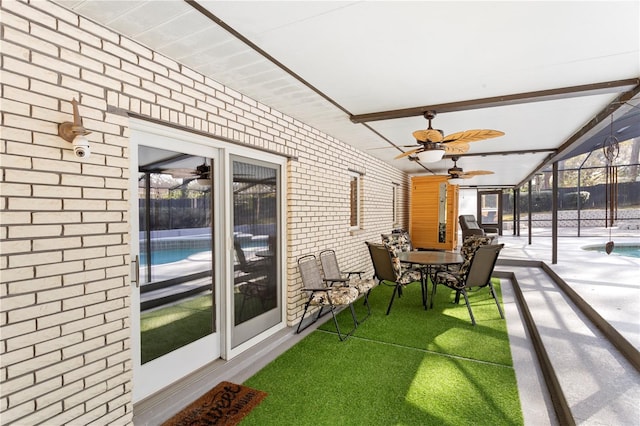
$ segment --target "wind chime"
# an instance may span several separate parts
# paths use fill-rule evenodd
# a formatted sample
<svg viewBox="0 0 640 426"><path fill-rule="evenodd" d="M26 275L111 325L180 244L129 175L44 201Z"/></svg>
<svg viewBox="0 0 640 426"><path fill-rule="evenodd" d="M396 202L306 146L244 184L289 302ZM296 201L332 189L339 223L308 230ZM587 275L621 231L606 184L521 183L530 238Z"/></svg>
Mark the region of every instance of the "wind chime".
<svg viewBox="0 0 640 426"><path fill-rule="evenodd" d="M605 223L609 228L609 240L605 245L605 250L608 255L613 251L614 245L611 236L611 230L617 217L618 181L617 168L614 163L619 153L619 144L617 139L613 133L613 113L611 115L610 135L606 137L603 143L603 151L606 162L605 175L606 182L605 189L606 210L605 217Z"/></svg>

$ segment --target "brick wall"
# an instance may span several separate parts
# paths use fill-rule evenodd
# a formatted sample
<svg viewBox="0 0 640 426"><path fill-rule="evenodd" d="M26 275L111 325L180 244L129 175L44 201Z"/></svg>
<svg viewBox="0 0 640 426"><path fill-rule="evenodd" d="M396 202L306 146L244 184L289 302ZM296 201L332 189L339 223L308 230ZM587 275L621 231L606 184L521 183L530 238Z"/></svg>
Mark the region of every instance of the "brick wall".
<svg viewBox="0 0 640 426"><path fill-rule="evenodd" d="M88 424L128 424L132 420L129 285L128 134L128 112L297 158L288 162L287 226L288 324L294 323L301 315L300 281L295 261L298 256L334 247L344 268L371 268L364 240L379 241L379 234L392 229L392 182L400 184L401 204L406 203L407 177L401 172L309 126L253 100L51 2L2 0L2 63L1 216L0 296L1 406L3 424ZM93 154L83 161L74 156L69 143L57 136L58 123L71 120L71 98L78 99ZM362 173L362 231L349 231L349 169ZM401 208L400 215L406 228L407 209Z"/></svg>

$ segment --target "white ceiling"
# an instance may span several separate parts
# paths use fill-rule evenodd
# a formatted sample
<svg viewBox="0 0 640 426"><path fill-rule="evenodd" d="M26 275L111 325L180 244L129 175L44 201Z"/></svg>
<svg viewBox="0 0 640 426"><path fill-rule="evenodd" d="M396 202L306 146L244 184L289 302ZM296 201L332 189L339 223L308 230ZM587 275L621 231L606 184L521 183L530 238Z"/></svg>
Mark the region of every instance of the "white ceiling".
<svg viewBox="0 0 640 426"><path fill-rule="evenodd" d="M506 151L555 150L574 140L572 147L586 141L605 125L602 114L612 110L615 118L640 107L637 82L584 96L574 94L556 99L472 109L459 108L461 102L640 78L640 1L494 1L368 1L348 2L326 1L184 1L180 0L104 1L58 0L60 4L116 30L228 86L412 174L443 173L454 164L450 159L420 165L407 159L393 160L401 151L394 146L414 145L412 131L428 127L421 115L354 124L349 116L424 106L455 104L452 112L439 113L432 123L446 134L469 129L495 129L505 131L504 137L472 143L469 153L457 162L466 170L494 170L495 174L468 179L470 186L508 186L518 184L542 165L551 152L504 155L479 155ZM624 91L633 91L627 104L616 103L611 110L607 106ZM220 19L232 33L215 22ZM595 118L598 123L582 128Z"/></svg>

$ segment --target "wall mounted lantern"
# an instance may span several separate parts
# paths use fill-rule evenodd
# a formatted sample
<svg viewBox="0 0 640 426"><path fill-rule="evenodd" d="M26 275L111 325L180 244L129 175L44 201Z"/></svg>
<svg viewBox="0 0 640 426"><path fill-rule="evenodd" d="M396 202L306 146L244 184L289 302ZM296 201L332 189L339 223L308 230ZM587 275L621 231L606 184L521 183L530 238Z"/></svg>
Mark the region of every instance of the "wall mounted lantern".
<svg viewBox="0 0 640 426"><path fill-rule="evenodd" d="M59 125L58 131L59 136L68 142L72 143L74 151L74 155L79 158L88 158L91 154L88 138L87 140L86 135L91 133L84 128L82 124L82 119L79 114L78 109L78 104L75 98L71 101L73 108L73 123L67 121Z"/></svg>

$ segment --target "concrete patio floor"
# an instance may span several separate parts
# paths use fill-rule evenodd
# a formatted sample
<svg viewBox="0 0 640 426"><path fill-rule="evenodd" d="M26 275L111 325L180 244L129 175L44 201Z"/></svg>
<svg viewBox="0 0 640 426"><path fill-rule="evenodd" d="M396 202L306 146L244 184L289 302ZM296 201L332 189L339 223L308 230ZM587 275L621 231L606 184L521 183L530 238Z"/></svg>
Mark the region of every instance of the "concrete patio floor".
<svg viewBox="0 0 640 426"><path fill-rule="evenodd" d="M513 261L543 261L630 343L638 350L640 343L640 259L585 250L581 248L590 245L604 246L610 237L591 237L559 236L557 264L552 265L552 240L545 229L533 233L532 244L528 244L528 235L500 237L500 242L506 244L499 258L503 264L496 267L496 271L514 272L541 337L575 422L582 425L640 425L640 374L563 293L544 271L536 267L512 266ZM526 425L559 424L532 346L514 299L512 286L503 285L503 295L512 351ZM612 240L617 244L640 244L640 237L632 231L612 232Z"/></svg>

